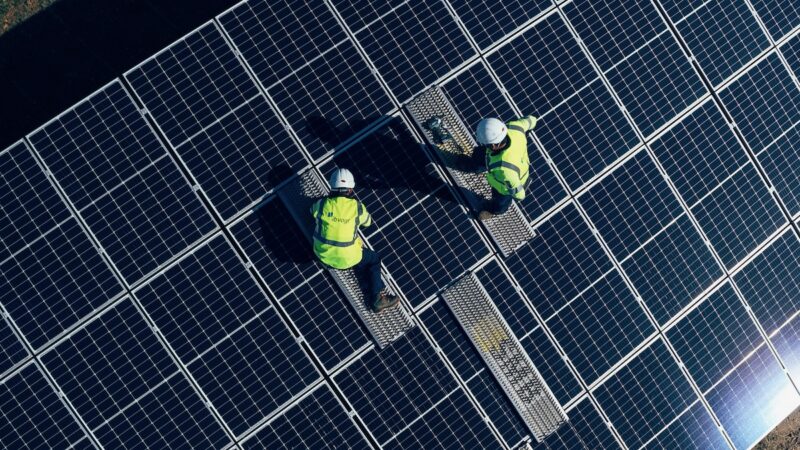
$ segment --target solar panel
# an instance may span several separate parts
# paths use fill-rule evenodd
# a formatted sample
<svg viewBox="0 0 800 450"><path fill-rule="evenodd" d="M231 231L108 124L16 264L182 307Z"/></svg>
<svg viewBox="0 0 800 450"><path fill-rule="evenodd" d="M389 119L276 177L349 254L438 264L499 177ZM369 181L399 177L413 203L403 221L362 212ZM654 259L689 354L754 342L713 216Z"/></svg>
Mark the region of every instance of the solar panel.
<svg viewBox="0 0 800 450"><path fill-rule="evenodd" d="M484 448L488 449L749 448L800 404L799 298L800 291L800 6L778 0L497 2L331 0L323 2L244 0L132 69L0 153L0 408L5 424L0 434L2 448ZM529 138L532 180L518 217L536 232L512 253L497 251L488 226L477 220L465 195L412 116L407 103L427 89L440 90L468 129L490 114L507 121L528 113L540 118ZM305 174L327 176L337 166L354 171L357 195L375 219L363 239L382 256L385 279L403 298L404 331L383 342L362 318L366 306L353 303L354 281L319 265L308 243L309 230L296 224L297 204L285 191ZM481 285L523 360L529 360L569 420L546 437L536 436L444 298L456 279Z"/></svg>

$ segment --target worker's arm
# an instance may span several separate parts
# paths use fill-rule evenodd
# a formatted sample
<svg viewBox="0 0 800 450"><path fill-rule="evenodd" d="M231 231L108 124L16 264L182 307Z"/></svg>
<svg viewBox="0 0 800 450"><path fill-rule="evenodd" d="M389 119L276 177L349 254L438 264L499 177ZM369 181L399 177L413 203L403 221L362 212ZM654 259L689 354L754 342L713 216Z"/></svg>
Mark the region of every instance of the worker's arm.
<svg viewBox="0 0 800 450"><path fill-rule="evenodd" d="M372 225L372 220L371 216L364 205L360 203L361 207L360 209L359 222L360 226L366 228Z"/></svg>
<svg viewBox="0 0 800 450"><path fill-rule="evenodd" d="M537 122L537 118L533 115L529 115L515 120L508 123L508 127L512 129L516 129L520 131L525 132L532 130L535 126Z"/></svg>
<svg viewBox="0 0 800 450"><path fill-rule="evenodd" d="M506 171L505 178L503 182L506 186L509 192L515 199L520 200L524 199L525 195L525 191L524 186L516 172L512 172Z"/></svg>

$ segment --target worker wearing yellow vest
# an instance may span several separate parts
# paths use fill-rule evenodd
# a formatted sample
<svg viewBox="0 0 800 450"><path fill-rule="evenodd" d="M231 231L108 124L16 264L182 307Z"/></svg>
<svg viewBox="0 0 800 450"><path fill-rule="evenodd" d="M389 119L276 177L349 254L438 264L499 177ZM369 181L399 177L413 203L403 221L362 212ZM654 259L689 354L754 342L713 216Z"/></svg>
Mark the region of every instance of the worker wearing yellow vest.
<svg viewBox="0 0 800 450"><path fill-rule="evenodd" d="M314 252L322 263L332 268L342 270L352 268L365 272L368 283L364 292L369 305L375 313L396 305L400 302L397 296L388 294L384 291L385 286L381 278L380 267L380 258L376 252L363 247L358 231L359 227L369 227L372 223L372 218L362 203L355 198L354 190L355 184L353 175L348 169L336 169L330 177L331 192L329 196L316 201L312 206L311 212L315 220L313 239Z"/></svg>
<svg viewBox="0 0 800 450"><path fill-rule="evenodd" d="M527 148L527 132L535 127L538 118L532 116L528 116L505 123L496 118L484 118L479 122L476 132L478 143L486 148L486 178L492 189L492 199L479 215L479 220L486 220L496 215L502 214L507 211L513 199L520 201L524 199L526 188L530 178L529 158Z"/></svg>

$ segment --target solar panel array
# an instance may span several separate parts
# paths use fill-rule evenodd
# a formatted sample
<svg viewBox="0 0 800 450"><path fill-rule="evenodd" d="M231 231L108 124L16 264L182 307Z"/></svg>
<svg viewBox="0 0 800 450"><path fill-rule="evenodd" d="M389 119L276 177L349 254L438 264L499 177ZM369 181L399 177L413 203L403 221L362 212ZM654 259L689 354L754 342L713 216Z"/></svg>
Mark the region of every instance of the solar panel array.
<svg viewBox="0 0 800 450"><path fill-rule="evenodd" d="M800 132L800 4L778 0L489 2L328 0L317 2L251 0L237 4L0 153L0 287L3 317L0 323L0 445L4 448L518 448L531 435L441 297L442 288L469 271L475 274L567 413L570 422L532 448L749 448L800 403ZM451 184L401 105L434 82L441 86L467 125L486 115L540 117L530 147L534 181L521 207L537 235L509 257L502 257ZM365 231L368 244L382 254L393 287L412 310L416 328L380 351L326 271L317 263L276 192L302 170L325 174L337 166L351 168L376 225Z"/></svg>

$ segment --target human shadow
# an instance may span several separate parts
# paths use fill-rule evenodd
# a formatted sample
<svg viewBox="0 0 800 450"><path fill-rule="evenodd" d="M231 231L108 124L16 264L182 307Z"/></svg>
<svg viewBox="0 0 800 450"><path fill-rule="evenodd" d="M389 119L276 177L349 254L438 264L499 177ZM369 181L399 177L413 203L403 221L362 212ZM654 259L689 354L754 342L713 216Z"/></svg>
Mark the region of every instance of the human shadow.
<svg viewBox="0 0 800 450"><path fill-rule="evenodd" d="M401 191L412 191L425 195L429 194L448 202L453 202L454 198L444 186L444 182L426 153L430 150L427 145L417 142L402 121L396 118L391 118L385 124L362 137L348 147L346 151L335 156L334 161L337 166L349 168L355 171L359 189L378 190L392 190L402 199ZM373 122L356 121L341 127L337 127L321 116L307 118L309 128L320 140L337 139L346 132L357 133ZM335 140L327 142L334 144Z"/></svg>
<svg viewBox="0 0 800 450"><path fill-rule="evenodd" d="M281 199L277 197L259 206L256 210L260 231L260 238L267 252L278 261L296 264L307 264L316 260L311 247L308 236L303 235L308 231L305 227L301 227L295 222L288 209ZM282 164L275 167L265 175L270 186L276 186L293 176L295 173L290 166Z"/></svg>

